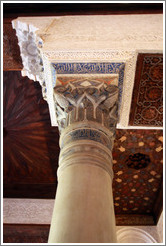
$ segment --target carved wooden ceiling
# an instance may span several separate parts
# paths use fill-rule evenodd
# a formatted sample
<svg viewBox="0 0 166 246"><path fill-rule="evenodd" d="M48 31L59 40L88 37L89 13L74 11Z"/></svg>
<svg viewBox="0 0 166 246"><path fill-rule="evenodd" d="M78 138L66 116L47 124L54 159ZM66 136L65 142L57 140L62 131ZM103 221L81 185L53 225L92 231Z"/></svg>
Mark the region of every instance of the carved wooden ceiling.
<svg viewBox="0 0 166 246"><path fill-rule="evenodd" d="M159 126L159 127L163 125L163 58L162 54L139 54L137 60L137 65L136 70L135 81L132 100L129 125L140 126Z"/></svg>
<svg viewBox="0 0 166 246"><path fill-rule="evenodd" d="M22 77L20 71L22 68L21 60L15 32L10 25L10 13L4 23L4 48L3 52L4 58L4 87L3 85L4 93L3 101L4 111L4 136L3 134L4 172L3 176L4 184L4 189L3 193L5 198L27 198L54 199L56 190L57 180L56 171L58 166L59 146L59 135L57 127L51 127L47 102L43 100L40 86L38 82L33 82L26 77ZM113 184L114 202L117 225L155 225L162 210L162 178L163 173L162 134L162 130L142 130L124 130L120 129L116 131L116 136L113 154L113 161L114 179ZM162 119L163 115L162 106L162 73L163 59L161 54L138 54L135 81L133 92L132 107L131 106L129 125L134 126L162 126ZM9 226L10 228L5 227L6 234L6 242L36 242L37 239L27 239L23 238L18 241L18 234L23 231L26 235L27 228L19 228L14 239L13 227ZM40 228L40 226L35 229L41 242L45 242L48 234L48 226ZM40 230L44 235L42 240ZM157 11L161 12L161 8Z"/></svg>

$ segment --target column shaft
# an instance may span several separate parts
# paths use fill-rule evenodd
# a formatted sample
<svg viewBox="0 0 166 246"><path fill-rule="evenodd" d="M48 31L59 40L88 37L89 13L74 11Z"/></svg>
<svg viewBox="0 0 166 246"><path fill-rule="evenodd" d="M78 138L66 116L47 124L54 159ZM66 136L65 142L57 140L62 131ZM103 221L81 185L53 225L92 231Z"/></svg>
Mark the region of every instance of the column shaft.
<svg viewBox="0 0 166 246"><path fill-rule="evenodd" d="M58 181L58 185L55 204L48 243L103 243L116 242L115 219L113 203L112 186L112 169L111 165L112 161L111 151L101 143L93 140L88 140L89 136L88 134L90 130L93 137L94 137L95 130L85 129L77 130L69 136L76 136L76 132L80 131L83 139L85 140L75 140L75 137L73 141L65 135L64 139L65 143L61 151L59 160ZM98 132L98 137L104 139L104 135Z"/></svg>

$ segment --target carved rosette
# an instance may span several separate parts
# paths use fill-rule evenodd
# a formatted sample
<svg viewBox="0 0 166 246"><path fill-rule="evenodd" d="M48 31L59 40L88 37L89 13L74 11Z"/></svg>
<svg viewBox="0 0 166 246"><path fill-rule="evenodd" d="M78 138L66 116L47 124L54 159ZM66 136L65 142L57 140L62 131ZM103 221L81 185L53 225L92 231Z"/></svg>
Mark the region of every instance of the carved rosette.
<svg viewBox="0 0 166 246"><path fill-rule="evenodd" d="M57 120L59 128L61 134L60 141L61 153L60 151L59 163L58 176L65 167L78 163L85 165L86 163L100 167L109 173L113 179L112 164L112 150L115 133L115 130L118 117L118 87L114 85L107 85L101 82L83 81L82 84L71 82L64 86L58 86L54 88L54 96Z"/></svg>

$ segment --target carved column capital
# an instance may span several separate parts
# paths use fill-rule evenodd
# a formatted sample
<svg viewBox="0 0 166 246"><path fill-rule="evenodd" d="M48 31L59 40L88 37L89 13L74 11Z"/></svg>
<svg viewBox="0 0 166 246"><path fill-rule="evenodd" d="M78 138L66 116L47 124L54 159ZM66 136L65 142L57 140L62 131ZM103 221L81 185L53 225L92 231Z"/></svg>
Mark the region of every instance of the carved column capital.
<svg viewBox="0 0 166 246"><path fill-rule="evenodd" d="M118 118L118 94L119 88L115 85L108 85L103 82L89 80L79 82L70 82L64 86L58 86L54 88L54 98L57 121L61 135L60 140L60 146L61 150L59 160L58 177L66 167L70 166L77 163L81 165L81 163L99 167L106 171L110 175L112 180L113 176L112 167L112 155L111 150L112 150L116 126Z"/></svg>
<svg viewBox="0 0 166 246"><path fill-rule="evenodd" d="M56 114L60 133L67 127L75 123L80 123L91 122L93 126L93 122L98 123L109 130L114 133L116 125L118 118L118 87L114 85L108 85L103 83L91 81L84 81L81 83L70 83L64 86L58 86L54 88L54 95Z"/></svg>

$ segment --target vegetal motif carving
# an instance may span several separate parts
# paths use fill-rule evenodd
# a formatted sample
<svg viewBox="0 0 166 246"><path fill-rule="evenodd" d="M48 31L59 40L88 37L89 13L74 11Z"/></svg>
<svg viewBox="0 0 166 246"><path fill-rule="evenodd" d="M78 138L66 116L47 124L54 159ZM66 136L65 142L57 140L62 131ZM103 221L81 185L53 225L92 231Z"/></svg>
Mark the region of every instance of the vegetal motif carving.
<svg viewBox="0 0 166 246"><path fill-rule="evenodd" d="M117 116L118 100L118 87L114 85L107 85L103 83L91 81L83 81L79 86L75 83L70 83L65 86L57 86L54 90L54 96L56 108L57 121L58 123L60 132L67 126L75 122L84 121L94 121L100 123L104 126L108 128L112 131L115 131L115 127L117 122L118 114ZM85 86L86 82L89 85L91 86Z"/></svg>
<svg viewBox="0 0 166 246"><path fill-rule="evenodd" d="M22 71L22 76L27 76L31 79L35 81L39 81L39 82L42 87L42 91L43 97L46 101L47 96L46 95L47 92L46 87L44 75L44 68L40 50L39 48L41 48L43 44L42 40L37 37L34 31L35 30L29 30L32 28L26 28L18 22L16 27L14 27L16 30L16 34L18 38L18 43L20 47L20 53L22 60L23 65L24 67Z"/></svg>

